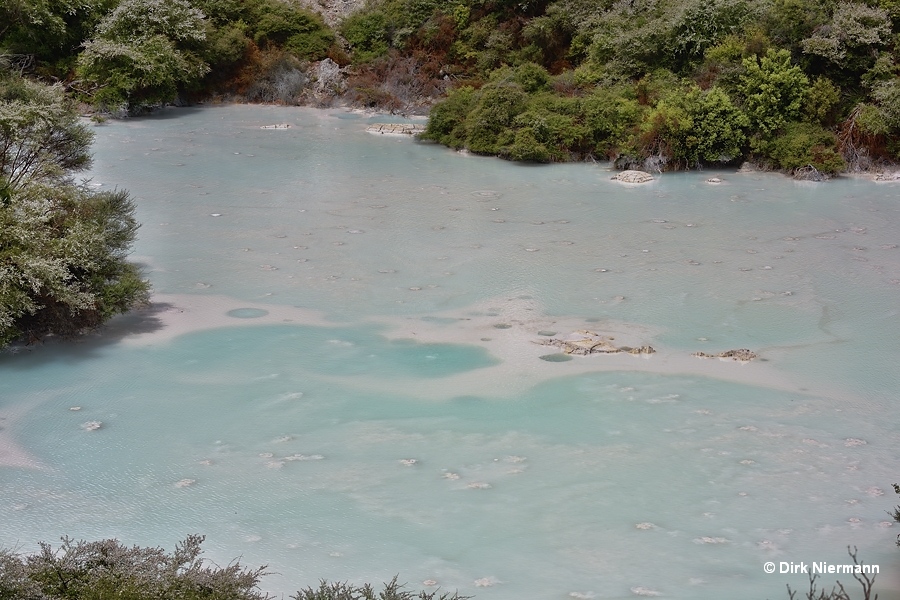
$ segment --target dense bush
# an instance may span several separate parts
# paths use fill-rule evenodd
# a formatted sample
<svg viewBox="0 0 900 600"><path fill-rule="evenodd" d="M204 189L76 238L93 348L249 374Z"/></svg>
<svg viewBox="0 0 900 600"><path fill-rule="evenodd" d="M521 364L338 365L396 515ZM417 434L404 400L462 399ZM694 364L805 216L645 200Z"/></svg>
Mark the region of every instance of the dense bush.
<svg viewBox="0 0 900 600"><path fill-rule="evenodd" d="M180 89L201 79L210 69L199 54L206 37L204 14L185 0L123 0L120 4L99 23L95 37L86 43L84 51L79 58L79 72L83 79L96 85L93 97L99 104L111 109L126 107L133 111L175 100Z"/></svg>
<svg viewBox="0 0 900 600"><path fill-rule="evenodd" d="M776 167L789 171L794 171L802 167L811 166L821 173L832 174L842 171L846 166L836 147L836 139L833 133L813 123L788 123L777 137L762 148L762 155L772 160Z"/></svg>
<svg viewBox="0 0 900 600"><path fill-rule="evenodd" d="M372 0L340 22L337 35L296 0L8 0L0 5L0 48L8 62L65 78L81 43L83 47L71 88L110 108L125 104L133 109L213 93L255 101L329 103L329 99L311 90L312 77L305 62L330 58L342 67L342 82L330 91L352 104L396 112L425 112L428 105L456 86L472 91L447 97L445 108L435 107L427 139L516 160L556 161L601 156L636 164L651 157L671 168L758 158L773 165L794 162L775 158L810 136L791 125L792 141L772 145L791 123L808 123L837 135L840 149L854 169L900 155L900 132L895 115L894 83L900 76L900 0L627 0L452 0ZM819 157L822 164L835 164L828 153Z"/></svg>
<svg viewBox="0 0 900 600"><path fill-rule="evenodd" d="M260 580L267 574L266 567L248 569L235 560L222 568L201 558L203 537L191 534L169 554L160 548L128 547L113 539L91 542L64 539L57 550L47 543L40 543L40 553L24 555L0 549L0 600L185 600L274 600L272 596L259 589ZM438 590L430 592L410 592L395 577L378 591L369 584L358 586L342 582L330 583L323 580L317 588L308 587L289 597L294 600L468 600L465 596Z"/></svg>
<svg viewBox="0 0 900 600"><path fill-rule="evenodd" d="M767 138L783 127L786 122L796 119L799 115L809 86L809 80L799 67L791 63L790 54L785 50L777 51L770 49L765 56L744 58L744 72L741 76L739 89L751 128L763 138Z"/></svg>
<svg viewBox="0 0 900 600"><path fill-rule="evenodd" d="M266 569L245 569L237 561L225 567L211 566L201 558L203 536L190 536L169 555L160 548L127 547L112 539L93 542L77 541L64 537L58 550L43 542L39 553L24 556L0 549L0 597L19 600L101 600L107 598L134 600L182 599L188 600L264 600L271 597L259 590L258 584Z"/></svg>
<svg viewBox="0 0 900 600"><path fill-rule="evenodd" d="M133 203L125 191L96 192L73 182L73 174L89 165L91 133L78 119L76 111L59 86L49 87L7 74L0 76L0 347L22 337L33 339L49 333L71 335L93 327L145 300L148 286L135 266L125 261L137 229Z"/></svg>
<svg viewBox="0 0 900 600"><path fill-rule="evenodd" d="M116 0L4 0L0 5L0 54L5 52L34 56L40 63L37 67L39 72L53 76L64 77L74 64L75 58L84 40L90 37L96 25L116 4Z"/></svg>
<svg viewBox="0 0 900 600"><path fill-rule="evenodd" d="M335 40L333 34L324 24L321 17L293 3L280 0L255 0L251 4L250 18L248 28L255 42L262 47L275 45L287 49L300 58L315 60L325 58L329 49Z"/></svg>

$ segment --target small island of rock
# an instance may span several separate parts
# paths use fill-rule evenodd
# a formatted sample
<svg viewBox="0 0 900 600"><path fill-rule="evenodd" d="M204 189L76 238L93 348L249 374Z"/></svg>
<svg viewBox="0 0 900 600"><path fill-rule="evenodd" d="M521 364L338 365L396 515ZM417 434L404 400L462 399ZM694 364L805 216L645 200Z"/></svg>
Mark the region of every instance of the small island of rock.
<svg viewBox="0 0 900 600"><path fill-rule="evenodd" d="M612 343L612 339L588 330L579 330L562 337L535 341L540 345L548 345L558 347L563 353L574 355L605 354L626 353L635 355L652 354L656 351L650 346L643 346L635 348L627 346L617 347Z"/></svg>

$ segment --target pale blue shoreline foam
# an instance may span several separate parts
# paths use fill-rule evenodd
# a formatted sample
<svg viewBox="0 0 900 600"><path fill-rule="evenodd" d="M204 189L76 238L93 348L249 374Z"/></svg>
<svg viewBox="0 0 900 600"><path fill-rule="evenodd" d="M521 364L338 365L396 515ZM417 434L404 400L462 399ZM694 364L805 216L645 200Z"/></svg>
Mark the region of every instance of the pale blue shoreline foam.
<svg viewBox="0 0 900 600"><path fill-rule="evenodd" d="M766 575L761 565L768 560L845 562L845 546L857 545L864 560L881 565L880 598L897 598L895 527L887 527L900 453L897 292L900 279L900 186L845 179L818 186L799 185L778 175L723 173L724 184L708 185L704 173L668 174L645 187L619 187L602 166L578 164L535 168L457 154L437 146L364 133L367 117L298 109L231 106L169 111L162 117L114 122L96 129L94 182L131 189L143 224L135 251L159 293L231 298L230 326L194 331L163 343L129 344L103 338L0 357L0 411L27 408L4 432L36 458L42 469L0 467L0 545L28 549L60 535L171 547L188 532L204 533L209 556L223 563L241 554L245 563L271 565L265 588L287 594L321 579L387 581L395 574L417 587L426 579L483 599L661 596L691 598L783 598L785 582L803 588L804 576ZM508 342L529 318L537 322L534 338L558 321L599 329L609 320L645 326L669 353L752 347L781 375L834 391L827 396L691 375L609 371L546 379L520 393L462 395L451 382L488 372L499 360L485 348ZM255 323L293 305L326 313L334 325ZM438 343L464 324L487 315L483 345ZM400 320L417 336L385 337L388 326ZM416 389L447 381L445 393L423 397ZM258 129L274 122L294 125L284 132Z"/></svg>

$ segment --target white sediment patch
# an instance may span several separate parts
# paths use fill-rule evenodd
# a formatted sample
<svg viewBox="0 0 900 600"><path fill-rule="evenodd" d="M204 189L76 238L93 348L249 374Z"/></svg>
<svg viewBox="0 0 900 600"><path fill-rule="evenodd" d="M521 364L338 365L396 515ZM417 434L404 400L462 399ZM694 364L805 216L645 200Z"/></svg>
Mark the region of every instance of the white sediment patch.
<svg viewBox="0 0 900 600"><path fill-rule="evenodd" d="M5 467L36 469L45 468L38 459L34 457L14 440L10 433L10 429L18 419L27 412L27 406L21 406L0 408L0 468Z"/></svg>
<svg viewBox="0 0 900 600"><path fill-rule="evenodd" d="M640 596L651 597L657 597L662 595L659 591L649 588L642 586L631 587L631 592L636 595Z"/></svg>
<svg viewBox="0 0 900 600"><path fill-rule="evenodd" d="M582 317L544 315L538 303L531 299L500 297L482 301L463 309L430 313L428 321L417 316L377 316L360 323L333 322L321 311L282 305L247 302L219 295L160 295L154 295L150 308L113 322L107 329L110 335L122 337L124 343L136 346L152 346L167 343L180 335L215 328L284 324L330 327L379 324L383 327L380 333L391 340L414 340L420 343L464 344L482 347L498 360L497 364L439 378L415 378L416 396L424 400L445 400L448 394L505 397L521 393L539 383L553 378L596 372L632 371L674 375L691 375L809 395L848 400L848 392L789 377L768 362L697 361L688 350L666 348L657 341L662 329L607 319L587 321ZM618 354L579 356L564 362L540 360L549 350L536 342L547 338L541 332L570 332L588 328L614 340L617 346L639 347L652 344L657 352L651 355ZM363 389L391 393L409 390L412 383L406 379L359 376L349 382L346 378L334 377L342 385L354 384ZM251 319L228 316L229 312L239 309L258 311L260 316ZM848 445L863 442L847 439Z"/></svg>

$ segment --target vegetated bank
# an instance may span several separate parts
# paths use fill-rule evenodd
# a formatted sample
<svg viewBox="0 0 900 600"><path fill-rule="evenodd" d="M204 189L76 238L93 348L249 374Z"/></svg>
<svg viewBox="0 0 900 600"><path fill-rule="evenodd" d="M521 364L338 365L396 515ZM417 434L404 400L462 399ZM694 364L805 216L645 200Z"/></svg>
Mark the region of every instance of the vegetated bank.
<svg viewBox="0 0 900 600"><path fill-rule="evenodd" d="M64 80L72 93L111 112L135 112L167 102L210 99L326 106L340 103L386 111L422 113L434 104L425 138L453 147L514 160L545 162L591 159L614 160L618 166L658 170L734 165L749 159L766 168L823 175L876 168L899 159L900 97L897 38L900 31L900 4L895 0L850 1L823 0L372 0L349 3L324 0L328 22L296 0L43 0L6 3L0 48L30 63L36 75Z"/></svg>
<svg viewBox="0 0 900 600"><path fill-rule="evenodd" d="M89 165L92 133L80 120L72 100L65 95L61 86L48 86L0 69L0 348L20 338L31 342L49 334L74 335L92 328L146 300L149 287L136 266L126 260L137 231L133 202L125 190L98 191L85 183L75 182L75 175Z"/></svg>

